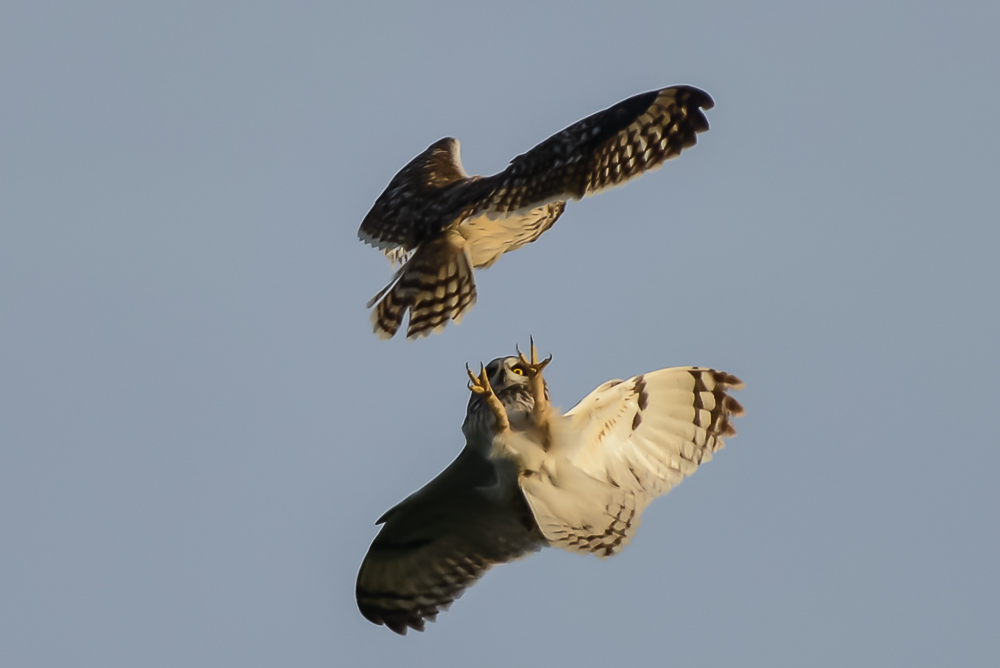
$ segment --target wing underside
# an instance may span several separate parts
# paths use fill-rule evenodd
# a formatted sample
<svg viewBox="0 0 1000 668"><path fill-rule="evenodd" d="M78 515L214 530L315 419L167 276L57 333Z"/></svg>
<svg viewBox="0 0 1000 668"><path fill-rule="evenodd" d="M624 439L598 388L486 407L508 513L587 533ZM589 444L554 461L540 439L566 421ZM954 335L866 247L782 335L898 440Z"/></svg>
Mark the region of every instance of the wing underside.
<svg viewBox="0 0 1000 668"><path fill-rule="evenodd" d="M408 628L422 631L427 620L433 621L493 566L523 557L541 548L545 544L519 491L515 487L512 494L499 495L486 491L496 487L496 474L491 463L466 448L452 464L434 480L385 514L380 520L384 525L370 547L359 571L356 588L358 606L363 615L373 623L385 625L397 633L405 634Z"/></svg>
<svg viewBox="0 0 1000 668"><path fill-rule="evenodd" d="M628 544L640 523L641 513L653 498L668 492L724 446L724 437L736 435L730 418L743 414L743 407L727 393L743 387L737 377L710 369L683 367L656 371L623 381L610 381L601 386L555 422L551 459L546 465L521 477L521 486L543 534L553 546L577 552L588 552L604 557L618 553Z"/></svg>

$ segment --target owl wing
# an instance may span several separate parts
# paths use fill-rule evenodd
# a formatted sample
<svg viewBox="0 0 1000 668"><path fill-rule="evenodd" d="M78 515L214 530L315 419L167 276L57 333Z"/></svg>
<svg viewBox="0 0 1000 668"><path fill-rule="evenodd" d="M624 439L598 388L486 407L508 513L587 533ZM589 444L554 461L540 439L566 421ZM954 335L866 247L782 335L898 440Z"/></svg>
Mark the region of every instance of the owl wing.
<svg viewBox="0 0 1000 668"><path fill-rule="evenodd" d="M540 530L552 546L579 553L592 553L602 558L618 553L628 545L639 526L641 513L653 497L644 491L623 489L596 478L577 468L570 461L557 459L537 472L531 472L521 477L519 482Z"/></svg>
<svg viewBox="0 0 1000 668"><path fill-rule="evenodd" d="M552 202L581 199L626 182L656 168L696 144L697 134L709 130L709 125L703 111L713 108L714 102L707 93L691 86L674 86L637 95L575 123L512 160L506 170L470 186L466 198L474 195L477 199L472 209L474 216L484 212L491 218L518 215Z"/></svg>
<svg viewBox="0 0 1000 668"><path fill-rule="evenodd" d="M522 495L513 489L513 494L501 495L496 487L497 475L494 465L467 447L452 464L426 486L387 512L377 523L385 523L368 551L359 571L356 588L357 601L361 613L373 623L386 625L396 633L405 634L408 628L423 631L426 619L432 621L491 567L529 555L546 544L533 520Z"/></svg>
<svg viewBox="0 0 1000 668"><path fill-rule="evenodd" d="M681 367L652 372L623 381L609 381L595 390L570 411L553 422L552 463L521 478L521 486L542 533L554 547L606 557L620 552L630 541L640 523L641 513L652 499L669 491L724 445L723 437L736 435L729 418L743 414L742 406L726 392L744 386L735 376L709 369Z"/></svg>
<svg viewBox="0 0 1000 668"><path fill-rule="evenodd" d="M361 240L381 250L393 261L402 262L424 239L436 237L450 220L449 211L462 199L459 193L466 184L473 180L461 164L459 141L453 138L442 138L413 159L395 175L366 216L359 229L358 235Z"/></svg>
<svg viewBox="0 0 1000 668"><path fill-rule="evenodd" d="M726 392L743 388L743 383L733 375L711 369L695 367L675 367L652 372L623 381L610 381L597 388L566 414L581 435L569 457L576 467L597 479L606 480L622 490L659 496L668 492L724 446L724 438L737 434L730 418L744 414L742 406Z"/></svg>

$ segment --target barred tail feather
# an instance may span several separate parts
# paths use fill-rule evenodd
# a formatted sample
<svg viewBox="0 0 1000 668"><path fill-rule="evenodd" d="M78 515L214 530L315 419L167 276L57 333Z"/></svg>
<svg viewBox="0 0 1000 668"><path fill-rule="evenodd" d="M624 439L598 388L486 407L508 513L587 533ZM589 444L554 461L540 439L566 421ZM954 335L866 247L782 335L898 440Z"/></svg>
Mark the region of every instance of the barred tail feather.
<svg viewBox="0 0 1000 668"><path fill-rule="evenodd" d="M369 303L377 302L371 316L374 333L384 340L393 337L400 327L405 313L410 312L406 338L415 339L442 331L450 320L459 323L464 315L476 303L476 290L471 262L463 239L458 235L449 235L420 247L397 273L392 282Z"/></svg>

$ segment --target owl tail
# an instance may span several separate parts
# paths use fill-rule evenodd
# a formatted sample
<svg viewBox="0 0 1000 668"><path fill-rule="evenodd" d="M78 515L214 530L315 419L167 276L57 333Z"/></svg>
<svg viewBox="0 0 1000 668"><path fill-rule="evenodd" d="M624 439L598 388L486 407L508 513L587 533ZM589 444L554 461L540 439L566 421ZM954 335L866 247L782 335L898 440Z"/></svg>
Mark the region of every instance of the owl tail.
<svg viewBox="0 0 1000 668"><path fill-rule="evenodd" d="M371 317L374 333L382 339L392 338L400 327L406 310L410 311L407 333L407 339L415 339L442 331L450 319L459 323L464 315L476 302L476 290L472 267L464 240L459 234L452 234L421 245L388 285L367 304L370 309L375 304Z"/></svg>

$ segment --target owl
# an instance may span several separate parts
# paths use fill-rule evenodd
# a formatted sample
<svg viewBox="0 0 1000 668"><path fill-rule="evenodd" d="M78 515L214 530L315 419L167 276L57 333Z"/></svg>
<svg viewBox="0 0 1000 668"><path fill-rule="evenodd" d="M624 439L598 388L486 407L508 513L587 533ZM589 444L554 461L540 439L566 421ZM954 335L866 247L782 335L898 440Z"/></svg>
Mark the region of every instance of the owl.
<svg viewBox="0 0 1000 668"><path fill-rule="evenodd" d="M658 167L696 143L697 134L710 129L703 111L715 106L709 94L689 86L674 86L637 95L573 124L512 160L506 169L492 176L470 176L461 165L458 141L452 137L438 140L395 175L364 219L358 232L361 240L383 251L399 268L390 283L369 302L374 333L383 338L392 338L400 327L405 313L409 311L407 338L419 338L442 330L451 319L458 323L477 301L473 269L490 267L502 255L535 240L558 220L569 200L578 200L624 183Z"/></svg>
<svg viewBox="0 0 1000 668"><path fill-rule="evenodd" d="M469 371L471 395L462 429L467 443L456 459L436 478L384 514L377 523L383 525L362 563L356 585L357 604L364 617L403 635L410 628L421 631L491 567L526 556L547 546L604 558L622 552L636 532L642 512L652 499L668 492L724 446L723 438L736 435L730 418L744 414L742 406L727 393L744 387L736 376L704 367L674 367L604 383L563 415L552 407L542 372L550 359L539 361L533 344L530 359L523 354L495 359L477 374Z"/></svg>

